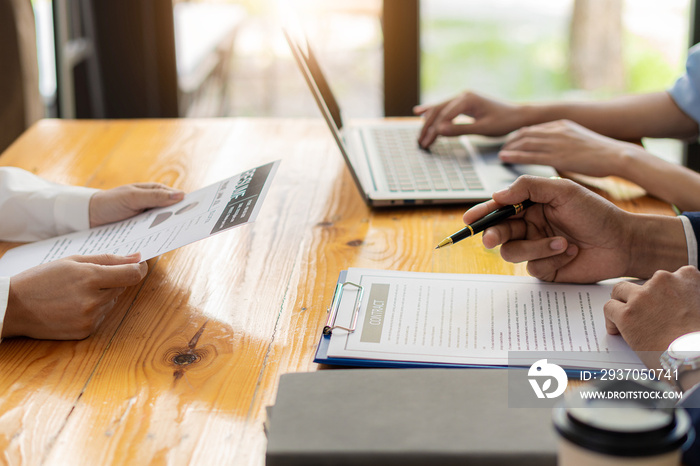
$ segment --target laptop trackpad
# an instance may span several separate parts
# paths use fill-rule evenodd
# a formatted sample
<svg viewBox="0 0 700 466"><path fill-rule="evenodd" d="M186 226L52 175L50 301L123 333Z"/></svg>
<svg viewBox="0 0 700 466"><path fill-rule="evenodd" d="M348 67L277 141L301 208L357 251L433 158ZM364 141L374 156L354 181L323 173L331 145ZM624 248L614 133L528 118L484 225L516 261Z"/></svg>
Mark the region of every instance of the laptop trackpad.
<svg viewBox="0 0 700 466"><path fill-rule="evenodd" d="M506 187L516 180L519 176L527 174L530 175L547 177L556 176L557 172L551 166L524 164L503 164L498 157L498 147L493 147L485 151L483 147L479 147L483 164L481 169L487 189L492 191L499 190Z"/></svg>
<svg viewBox="0 0 700 466"><path fill-rule="evenodd" d="M505 177L510 176L513 180L522 175L526 174L546 177L557 176L557 171L550 166L529 164L505 164L500 160L498 156L501 146L496 144L489 146L480 145L475 146L481 155L484 164L488 167L500 167L499 171L494 169L494 173L503 172Z"/></svg>

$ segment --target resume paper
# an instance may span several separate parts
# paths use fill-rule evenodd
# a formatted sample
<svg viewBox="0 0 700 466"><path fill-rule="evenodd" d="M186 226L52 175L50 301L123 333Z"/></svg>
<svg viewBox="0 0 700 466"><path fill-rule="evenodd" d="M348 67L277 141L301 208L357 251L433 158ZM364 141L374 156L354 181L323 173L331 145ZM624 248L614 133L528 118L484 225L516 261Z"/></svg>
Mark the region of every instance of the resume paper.
<svg viewBox="0 0 700 466"><path fill-rule="evenodd" d="M27 244L10 250L0 260L0 276L11 276L34 266L72 255L89 255L106 253L124 255L140 252L144 261L193 242L254 221L259 212L279 163L276 161L241 173L185 195L182 201L170 207L151 209L126 220L90 229Z"/></svg>

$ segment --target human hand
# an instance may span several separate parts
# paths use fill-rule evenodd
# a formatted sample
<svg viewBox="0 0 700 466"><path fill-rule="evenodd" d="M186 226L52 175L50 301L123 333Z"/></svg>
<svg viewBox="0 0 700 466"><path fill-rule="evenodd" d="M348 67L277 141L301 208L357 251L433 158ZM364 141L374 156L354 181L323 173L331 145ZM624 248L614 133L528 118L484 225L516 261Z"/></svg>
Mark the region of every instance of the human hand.
<svg viewBox="0 0 700 466"><path fill-rule="evenodd" d="M569 180L522 176L508 188L493 194L493 199L469 209L462 218L467 225L503 205L514 204L530 199L537 204L504 222L488 229L483 234L482 243L489 249L500 245L501 257L510 262L528 261L527 270L533 276L546 281L587 283L620 276L647 278L659 269L674 270L687 263L687 247L682 223L679 218L628 213L587 189Z"/></svg>
<svg viewBox="0 0 700 466"><path fill-rule="evenodd" d="M517 113L518 106L487 98L475 93L467 91L454 98L436 105L422 105L414 107L414 114L424 116L425 121L418 139L419 145L424 148L428 148L435 140L438 135L447 136L456 136L464 134L479 134L489 136L502 136L522 126ZM452 120L461 114L474 118L471 123L456 123Z"/></svg>
<svg viewBox="0 0 700 466"><path fill-rule="evenodd" d="M570 171L586 175L600 177L612 175L621 175L625 164L625 154L644 149L634 144L613 139L594 132L570 120L559 120L522 128L510 134L499 155L502 162L511 163L549 165L560 171Z"/></svg>
<svg viewBox="0 0 700 466"><path fill-rule="evenodd" d="M107 190L100 191L91 196L89 208L90 228L126 219L140 213L149 208L170 206L184 199L184 192L158 183L135 183Z"/></svg>
<svg viewBox="0 0 700 466"><path fill-rule="evenodd" d="M11 277L7 308L2 329L2 337L23 336L39 339L65 340L86 338L98 327L106 315L114 306L118 297L126 287L137 284L145 277L148 267L145 262L140 263L140 253L128 256L105 255L73 256L37 266Z"/></svg>
<svg viewBox="0 0 700 466"><path fill-rule="evenodd" d="M685 266L674 272L658 271L643 285L627 282L617 283L613 289L610 300L604 306L607 332L611 334L620 334L634 351L664 351L674 339L682 335L695 331L700 331L700 271L693 266ZM651 362L645 361L648 365L658 365L658 359L653 357Z"/></svg>

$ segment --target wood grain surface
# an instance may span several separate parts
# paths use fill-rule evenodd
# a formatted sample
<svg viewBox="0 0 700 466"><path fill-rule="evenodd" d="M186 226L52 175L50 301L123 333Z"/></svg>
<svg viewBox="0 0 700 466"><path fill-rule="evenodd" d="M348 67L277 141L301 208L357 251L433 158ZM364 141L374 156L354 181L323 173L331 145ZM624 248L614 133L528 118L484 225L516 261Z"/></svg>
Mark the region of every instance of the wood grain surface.
<svg viewBox="0 0 700 466"><path fill-rule="evenodd" d="M0 449L4 464L224 464L263 465L266 440L263 428L266 406L273 403L280 374L320 369L312 360L339 272L351 266L429 272L491 273L525 275L525 265L502 262L497 251L485 250L478 239L436 252L435 243L462 226L461 215L467 206L372 210L364 205L324 124L320 120L272 119L217 119L207 120L71 121L45 120L35 125L0 157L0 165L21 167L57 182L103 188L139 181L159 181L190 191L252 167L281 158L282 163L257 222L184 247L149 261L149 274L143 282L128 290L95 334L83 341L39 341L19 338L0 343ZM673 214L665 203L646 197L616 202L628 210ZM0 243L0 253L17 244Z"/></svg>

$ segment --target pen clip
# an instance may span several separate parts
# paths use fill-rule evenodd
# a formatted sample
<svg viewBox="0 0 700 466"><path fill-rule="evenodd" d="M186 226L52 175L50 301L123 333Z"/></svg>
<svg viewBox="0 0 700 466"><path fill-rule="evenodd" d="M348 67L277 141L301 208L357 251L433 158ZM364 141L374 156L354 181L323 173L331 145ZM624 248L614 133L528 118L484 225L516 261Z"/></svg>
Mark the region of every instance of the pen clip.
<svg viewBox="0 0 700 466"><path fill-rule="evenodd" d="M329 309L329 315L326 324L323 329L323 335L331 335L334 329L340 329L345 330L349 333L353 333L355 331L357 322L359 316L360 308L364 291L364 287L360 285L350 282L345 282L343 283L338 283L334 295L333 300ZM354 309L352 323L351 327L344 327L339 325L335 325L335 322L342 298L342 296L346 286L353 286L359 290L355 299Z"/></svg>

